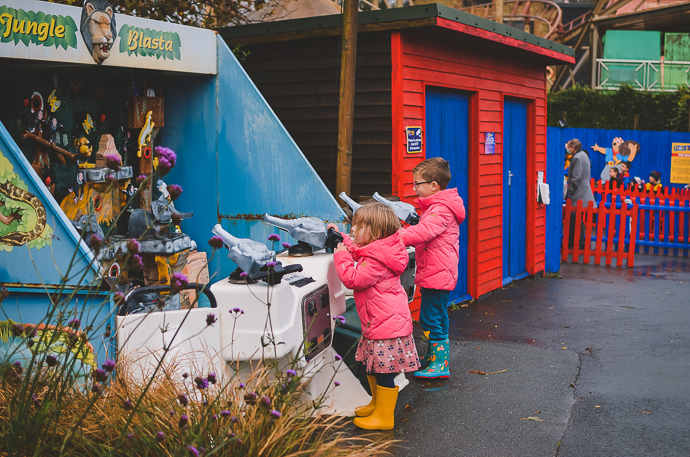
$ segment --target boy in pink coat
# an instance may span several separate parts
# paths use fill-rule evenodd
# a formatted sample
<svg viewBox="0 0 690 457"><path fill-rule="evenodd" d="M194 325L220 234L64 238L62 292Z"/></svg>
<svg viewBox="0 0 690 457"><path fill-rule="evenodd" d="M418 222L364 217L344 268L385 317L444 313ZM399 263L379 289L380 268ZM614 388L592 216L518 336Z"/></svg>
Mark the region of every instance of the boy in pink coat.
<svg viewBox="0 0 690 457"><path fill-rule="evenodd" d="M416 201L422 212L419 225L411 226L400 232L401 239L405 246L414 246L417 264L415 283L421 290L420 324L425 336L429 341L429 348L422 361L423 370L417 371L414 375L421 378L448 378L450 373L448 363L449 342L448 335L449 321L447 308L450 290L455 289L458 276L459 246L459 226L465 218L465 209L462 199L455 188L446 189L451 177L449 163L440 157L426 159L413 169L414 188L419 197Z"/></svg>
<svg viewBox="0 0 690 457"><path fill-rule="evenodd" d="M413 336L413 326L406 293L399 280L408 263L408 255L398 232L400 224L393 210L380 203L372 203L363 206L357 210L352 221L353 240L345 234L343 242L335 249L334 260L338 275L344 285L354 291L354 298L362 329L362 335L354 358L364 363L372 393L372 401L367 405L356 408L354 424L360 428L388 430L394 427L394 410L397 400L398 388L394 382L395 376L400 372L417 370L420 366Z"/></svg>

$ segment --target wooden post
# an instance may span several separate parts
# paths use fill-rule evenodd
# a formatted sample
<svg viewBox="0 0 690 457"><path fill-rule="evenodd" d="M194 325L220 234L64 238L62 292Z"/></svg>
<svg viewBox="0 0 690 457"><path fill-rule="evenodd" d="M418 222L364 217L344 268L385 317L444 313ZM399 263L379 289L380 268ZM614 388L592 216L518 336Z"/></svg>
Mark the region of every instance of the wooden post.
<svg viewBox="0 0 690 457"><path fill-rule="evenodd" d="M354 106L357 39L358 17L358 0L344 0L342 31L341 63L339 104L338 149L336 179L336 196L343 192L351 194L352 144L354 119Z"/></svg>
<svg viewBox="0 0 690 457"><path fill-rule="evenodd" d="M503 24L503 18L504 0L496 0L495 3L495 22L500 23L498 24Z"/></svg>
<svg viewBox="0 0 690 457"><path fill-rule="evenodd" d="M597 60L599 55L599 35L597 26L592 26L592 31L590 41L590 47L591 65L590 70L591 88L593 89L597 86L598 82L597 76L598 66Z"/></svg>

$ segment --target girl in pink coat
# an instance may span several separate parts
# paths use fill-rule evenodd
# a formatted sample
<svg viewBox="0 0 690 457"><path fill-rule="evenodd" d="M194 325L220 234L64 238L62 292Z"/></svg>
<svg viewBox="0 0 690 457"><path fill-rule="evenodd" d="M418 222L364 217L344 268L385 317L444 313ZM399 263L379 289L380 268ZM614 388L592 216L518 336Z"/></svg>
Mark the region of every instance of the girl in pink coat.
<svg viewBox="0 0 690 457"><path fill-rule="evenodd" d="M362 337L359 342L355 358L364 363L372 393L372 400L368 405L357 408L354 424L361 428L375 430L388 430L393 428L395 407L399 390L394 381L395 376L400 372L417 370L420 366L419 360L412 334L413 326L406 293L400 282L400 277L407 265L408 255L397 231L400 227L399 220L390 208L380 203L370 203L359 208L353 217L351 230L354 240L344 234L344 241L335 249L334 260L338 275L345 286L353 290L356 307L362 326Z"/></svg>

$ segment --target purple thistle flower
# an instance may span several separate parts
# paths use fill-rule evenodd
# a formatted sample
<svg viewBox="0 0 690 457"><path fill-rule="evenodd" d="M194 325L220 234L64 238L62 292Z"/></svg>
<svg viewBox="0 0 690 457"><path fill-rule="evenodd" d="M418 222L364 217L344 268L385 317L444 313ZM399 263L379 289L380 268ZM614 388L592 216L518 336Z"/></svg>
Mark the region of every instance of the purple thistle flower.
<svg viewBox="0 0 690 457"><path fill-rule="evenodd" d="M221 237L214 235L209 239L208 244L214 249L219 249L223 247L224 246L224 242Z"/></svg>
<svg viewBox="0 0 690 457"><path fill-rule="evenodd" d="M245 272L241 272L240 275L241 278L245 278L249 275Z"/></svg>
<svg viewBox="0 0 690 457"><path fill-rule="evenodd" d="M213 414L212 417L212 419L216 420L218 417L216 414Z"/></svg>
<svg viewBox="0 0 690 457"><path fill-rule="evenodd" d="M337 361L341 361L342 359L343 358L339 355L337 353L334 357L335 360Z"/></svg>
<svg viewBox="0 0 690 457"><path fill-rule="evenodd" d="M269 269L273 269L277 264L277 262L271 261L267 262L266 263L266 267Z"/></svg>
<svg viewBox="0 0 690 457"><path fill-rule="evenodd" d="M342 315L338 315L340 316L333 317L333 320L336 321L336 324L344 325L346 323L346 319Z"/></svg>
<svg viewBox="0 0 690 457"><path fill-rule="evenodd" d="M232 416L230 419L231 422L234 423L238 423L239 421L239 420L236 416Z"/></svg>
<svg viewBox="0 0 690 457"><path fill-rule="evenodd" d="M285 242L282 243L283 248L287 249L290 248L291 245L289 243Z"/></svg>
<svg viewBox="0 0 690 457"><path fill-rule="evenodd" d="M282 417L282 413L276 410L271 410L269 414L275 419L280 419L278 418Z"/></svg>
<svg viewBox="0 0 690 457"><path fill-rule="evenodd" d="M261 404L259 405L268 409L270 407L271 403L271 399L267 396L263 395L261 399L259 404Z"/></svg>
<svg viewBox="0 0 690 457"><path fill-rule="evenodd" d="M241 389L243 389L247 386L245 384L241 382L239 385L240 390Z"/></svg>
<svg viewBox="0 0 690 457"><path fill-rule="evenodd" d="M128 399L122 402L122 405L123 409L128 410L128 411L132 409L133 407L133 406L132 402Z"/></svg>
<svg viewBox="0 0 690 457"><path fill-rule="evenodd" d="M117 183L116 175L112 173L108 173L105 177L105 182L110 185L114 184L118 184Z"/></svg>
<svg viewBox="0 0 690 457"><path fill-rule="evenodd" d="M196 383L196 387L202 390L208 388L209 384L207 379L199 377L194 377L194 382Z"/></svg>
<svg viewBox="0 0 690 457"><path fill-rule="evenodd" d="M216 314L210 313L209 313L206 318L207 327L208 326L210 326L214 324L218 320L215 315Z"/></svg>
<svg viewBox="0 0 690 457"><path fill-rule="evenodd" d="M141 174L143 175L139 175L136 180L138 185L139 185L148 178L148 176Z"/></svg>
<svg viewBox="0 0 690 457"><path fill-rule="evenodd" d="M100 393L101 387L98 383L94 383L91 389L92 392L95 393Z"/></svg>
<svg viewBox="0 0 690 457"><path fill-rule="evenodd" d="M256 404L256 402L258 398L258 394L257 394L253 392L249 392L244 395L244 399L246 403L252 405Z"/></svg>
<svg viewBox="0 0 690 457"><path fill-rule="evenodd" d="M216 374L214 373L209 373L207 379L211 384L216 384L217 380Z"/></svg>
<svg viewBox="0 0 690 457"><path fill-rule="evenodd" d="M143 269L143 261L142 257L138 254L135 254L130 257L129 262L129 268L135 271L139 271Z"/></svg>
<svg viewBox="0 0 690 457"><path fill-rule="evenodd" d="M171 201L175 201L180 196L184 189L180 186L175 184L170 184L167 188Z"/></svg>
<svg viewBox="0 0 690 457"><path fill-rule="evenodd" d="M172 417L173 416L175 415L175 411L174 410L170 410L169 413Z"/></svg>
<svg viewBox="0 0 690 457"><path fill-rule="evenodd" d="M126 438L131 440L132 438L133 440L134 436L132 433L128 433L126 436Z"/></svg>
<svg viewBox="0 0 690 457"><path fill-rule="evenodd" d="M335 387L336 387L340 386L340 382L336 381L334 381L334 383Z"/></svg>
<svg viewBox="0 0 690 457"><path fill-rule="evenodd" d="M46 364L50 367L57 365L58 361L56 357L52 355L47 355L46 358Z"/></svg>
<svg viewBox="0 0 690 457"><path fill-rule="evenodd" d="M113 372L116 366L116 362L114 360L108 359L107 359L105 363L102 365L104 370L108 372Z"/></svg>
<svg viewBox="0 0 690 457"><path fill-rule="evenodd" d="M179 427L183 427L187 425L188 423L189 418L188 417L186 414L182 414L178 423Z"/></svg>
<svg viewBox="0 0 690 457"><path fill-rule="evenodd" d="M232 439L233 438L237 435L236 434L232 432L228 432L227 436Z"/></svg>
<svg viewBox="0 0 690 457"><path fill-rule="evenodd" d="M74 318L67 323L67 326L76 329L78 329L80 325L80 321L78 318Z"/></svg>
<svg viewBox="0 0 690 457"><path fill-rule="evenodd" d="M120 160L115 156L113 155L109 155L111 156L106 156L106 166L110 169L116 172L120 170L121 164Z"/></svg>
<svg viewBox="0 0 690 457"><path fill-rule="evenodd" d="M140 243L135 239L130 239L127 243L127 251L133 254L136 254L140 252Z"/></svg>
<svg viewBox="0 0 690 457"><path fill-rule="evenodd" d="M89 245L93 251L98 252L99 252L102 246L103 242L103 241L98 235L94 234L93 233L89 239Z"/></svg>
<svg viewBox="0 0 690 457"><path fill-rule="evenodd" d="M18 337L24 333L24 326L21 324L14 324L12 328L12 331L13 335Z"/></svg>
<svg viewBox="0 0 690 457"><path fill-rule="evenodd" d="M230 312L237 314L244 314L244 311L237 307L235 308L233 308Z"/></svg>
<svg viewBox="0 0 690 457"><path fill-rule="evenodd" d="M107 375L105 371L101 369L97 369L93 371L92 375L95 380L102 383L106 381L107 379Z"/></svg>
<svg viewBox="0 0 690 457"><path fill-rule="evenodd" d="M297 374L295 370L293 369L289 369L285 371L286 375L291 376L296 376Z"/></svg>
<svg viewBox="0 0 690 457"><path fill-rule="evenodd" d="M200 453L199 452L195 447L191 445L187 445L186 448L187 450L188 448L189 455L191 455L195 457L199 457Z"/></svg>
<svg viewBox="0 0 690 457"><path fill-rule="evenodd" d="M220 416L223 417L227 417L231 415L231 412L227 410L224 410L220 412Z"/></svg>
<svg viewBox="0 0 690 457"><path fill-rule="evenodd" d="M205 399L202 401L202 405L204 406L208 406L208 401L209 400Z"/></svg>
<svg viewBox="0 0 690 457"><path fill-rule="evenodd" d="M271 234L268 236L268 240L271 241L276 242L280 241L281 238L280 237L278 234Z"/></svg>
<svg viewBox="0 0 690 457"><path fill-rule="evenodd" d="M125 295L123 292L117 291L113 296L113 300L116 306L121 306L125 301Z"/></svg>
<svg viewBox="0 0 690 457"><path fill-rule="evenodd" d="M186 276L182 273L176 272L170 278L170 285L172 294L176 293L185 288L188 284L188 280Z"/></svg>
<svg viewBox="0 0 690 457"><path fill-rule="evenodd" d="M181 405L186 406L189 402L189 400L186 394L183 393L183 394L178 395L178 400Z"/></svg>
<svg viewBox="0 0 690 457"><path fill-rule="evenodd" d="M32 403L36 406L40 406L40 401L36 396L35 394L32 394Z"/></svg>
<svg viewBox="0 0 690 457"><path fill-rule="evenodd" d="M156 436L156 439L159 441L163 441L165 439L165 435L163 431L159 431Z"/></svg>
<svg viewBox="0 0 690 457"><path fill-rule="evenodd" d="M177 157L175 152L171 149L166 147L158 146L154 150L158 158L158 171L160 176L166 175L176 164Z"/></svg>

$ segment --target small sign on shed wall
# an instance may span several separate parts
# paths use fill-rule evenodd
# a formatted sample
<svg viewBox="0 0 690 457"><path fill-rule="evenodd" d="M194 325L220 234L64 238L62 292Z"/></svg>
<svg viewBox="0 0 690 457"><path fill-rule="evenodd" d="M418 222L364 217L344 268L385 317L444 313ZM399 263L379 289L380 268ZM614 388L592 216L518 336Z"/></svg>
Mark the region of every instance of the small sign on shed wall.
<svg viewBox="0 0 690 457"><path fill-rule="evenodd" d="M422 127L416 126L406 127L407 149L407 153L417 153L422 151Z"/></svg>

